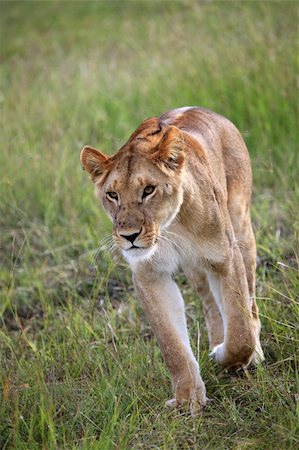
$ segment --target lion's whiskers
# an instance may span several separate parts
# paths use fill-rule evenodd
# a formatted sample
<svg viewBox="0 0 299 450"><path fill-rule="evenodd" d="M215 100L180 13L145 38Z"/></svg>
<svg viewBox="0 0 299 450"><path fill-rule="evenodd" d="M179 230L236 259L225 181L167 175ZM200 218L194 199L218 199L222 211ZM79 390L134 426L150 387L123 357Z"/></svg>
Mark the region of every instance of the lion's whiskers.
<svg viewBox="0 0 299 450"><path fill-rule="evenodd" d="M181 246L176 242L175 241L170 239L164 235L160 235L158 238L159 241L162 242L162 246L164 243L165 247L166 247L171 250L174 246L184 257L188 257L187 256L185 252Z"/></svg>
<svg viewBox="0 0 299 450"><path fill-rule="evenodd" d="M105 257L106 256L110 253L113 253L116 249L117 251L117 246L114 241L111 235L108 235L101 240L97 249L95 253L94 258L96 260L101 252L104 252Z"/></svg>
<svg viewBox="0 0 299 450"><path fill-rule="evenodd" d="M192 253L192 250L189 242L188 241L177 234L176 233L165 230L164 231L164 232L180 239L184 245L185 249L186 247L188 251L188 253ZM183 255L183 256L188 257L185 250L176 240L168 238L167 236L162 236L165 238L179 250Z"/></svg>

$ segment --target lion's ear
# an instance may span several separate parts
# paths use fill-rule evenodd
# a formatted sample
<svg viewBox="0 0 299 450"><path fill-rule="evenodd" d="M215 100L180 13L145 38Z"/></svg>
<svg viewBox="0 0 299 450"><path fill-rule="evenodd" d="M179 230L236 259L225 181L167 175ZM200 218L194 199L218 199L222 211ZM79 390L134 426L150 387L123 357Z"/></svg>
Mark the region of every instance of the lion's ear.
<svg viewBox="0 0 299 450"><path fill-rule="evenodd" d="M166 168L174 171L178 169L183 165L184 159L184 151L185 145L182 133L178 128L174 126L170 126L162 138L158 146L158 150L156 154L157 159L163 163Z"/></svg>
<svg viewBox="0 0 299 450"><path fill-rule="evenodd" d="M109 158L105 155L99 151L89 146L85 146L82 150L80 155L80 159L83 169L90 173L93 181L97 178L101 176L107 169Z"/></svg>

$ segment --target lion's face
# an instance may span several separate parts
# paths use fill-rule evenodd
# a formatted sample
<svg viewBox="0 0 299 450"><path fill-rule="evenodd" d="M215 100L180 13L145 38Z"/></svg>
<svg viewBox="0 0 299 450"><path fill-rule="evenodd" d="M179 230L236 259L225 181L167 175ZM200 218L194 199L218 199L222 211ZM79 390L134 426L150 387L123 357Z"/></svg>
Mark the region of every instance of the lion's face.
<svg viewBox="0 0 299 450"><path fill-rule="evenodd" d="M115 242L122 251L126 258L138 257L147 258L154 253L161 229L165 228L172 222L179 210L182 202L182 189L179 183L159 170L154 163L139 155L134 156L129 155L117 163L116 167L112 169L104 184L100 186L98 191L105 209L113 222L113 237Z"/></svg>
<svg viewBox="0 0 299 450"><path fill-rule="evenodd" d="M113 239L127 260L140 260L149 259L155 252L163 229L169 226L179 212L183 199L183 189L182 185L183 175L183 143L179 130L169 126L166 132L161 131L148 135L156 138L147 139L143 138L132 140L115 155L110 159L94 149L85 146L81 155L82 166L91 173L94 179L97 194L113 224Z"/></svg>

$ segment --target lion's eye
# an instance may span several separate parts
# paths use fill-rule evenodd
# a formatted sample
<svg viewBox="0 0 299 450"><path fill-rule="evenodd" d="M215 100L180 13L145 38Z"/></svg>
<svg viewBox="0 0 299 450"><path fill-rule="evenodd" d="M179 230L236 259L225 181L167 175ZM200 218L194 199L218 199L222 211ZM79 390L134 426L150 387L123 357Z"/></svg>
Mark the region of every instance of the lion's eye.
<svg viewBox="0 0 299 450"><path fill-rule="evenodd" d="M144 198L149 195L153 193L155 189L155 186L149 185L145 187L143 193L143 198Z"/></svg>
<svg viewBox="0 0 299 450"><path fill-rule="evenodd" d="M110 191L106 193L107 198L111 200L118 200L118 194L116 192Z"/></svg>

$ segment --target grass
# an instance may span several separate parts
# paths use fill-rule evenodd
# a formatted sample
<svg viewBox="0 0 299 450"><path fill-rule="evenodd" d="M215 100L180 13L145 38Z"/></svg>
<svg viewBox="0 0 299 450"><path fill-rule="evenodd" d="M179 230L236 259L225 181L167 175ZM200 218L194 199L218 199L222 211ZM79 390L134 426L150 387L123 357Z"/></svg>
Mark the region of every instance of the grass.
<svg viewBox="0 0 299 450"><path fill-rule="evenodd" d="M298 8L294 2L7 2L1 1L1 58L0 101L1 114L0 217L0 350L1 360L0 447L7 449L93 449L162 448L257 449L296 448L298 444L298 338L298 145L295 44ZM207 339L200 303L181 275L178 281L185 297L190 333L195 354L199 354L203 377L213 404L196 420L179 412L164 410L163 403L171 396L170 380L154 339L132 290L129 270L123 261L117 262L97 251L100 240L110 232L110 225L93 197L91 183L79 165L79 151L84 144L90 144L109 153L116 151L143 119L171 108L189 104L205 106L229 117L240 129L250 150L254 173L253 219L257 240L259 260L257 290L262 322L262 341L267 363L255 371L239 376L221 372L208 358Z"/></svg>

